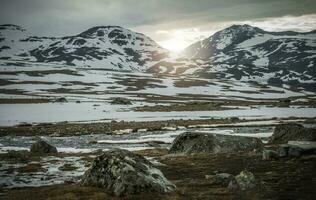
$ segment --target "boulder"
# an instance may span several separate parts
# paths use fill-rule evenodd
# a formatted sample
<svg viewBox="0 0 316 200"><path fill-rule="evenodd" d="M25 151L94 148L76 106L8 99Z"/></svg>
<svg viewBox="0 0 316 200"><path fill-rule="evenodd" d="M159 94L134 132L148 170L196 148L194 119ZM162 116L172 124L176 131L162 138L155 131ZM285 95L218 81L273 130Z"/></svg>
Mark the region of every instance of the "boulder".
<svg viewBox="0 0 316 200"><path fill-rule="evenodd" d="M249 151L258 150L262 150L263 145L261 140L257 138L246 137L238 136L224 135L204 133L192 132L186 132L177 136L173 142L171 147L169 151L171 153L182 153L186 154L197 153L231 153Z"/></svg>
<svg viewBox="0 0 316 200"><path fill-rule="evenodd" d="M262 159L264 160L268 160L277 159L279 156L277 151L267 149L263 149L262 155Z"/></svg>
<svg viewBox="0 0 316 200"><path fill-rule="evenodd" d="M256 180L253 174L250 172L246 170L240 172L240 174L234 177L236 178L232 179L228 186L229 189L234 190L238 189L243 190L247 190L252 189L256 187Z"/></svg>
<svg viewBox="0 0 316 200"><path fill-rule="evenodd" d="M126 196L146 192L158 192L163 193L172 191L175 189L175 185L168 181L159 169L156 168L152 163L142 156L133 153L126 150L114 149L96 157L91 166L82 177L81 184L87 186L94 186L104 188L111 193L117 196Z"/></svg>
<svg viewBox="0 0 316 200"><path fill-rule="evenodd" d="M30 150L31 153L38 154L42 154L57 153L57 148L49 144L45 141L41 140L39 140L37 141L31 145Z"/></svg>
<svg viewBox="0 0 316 200"><path fill-rule="evenodd" d="M280 124L275 127L274 132L269 141L270 144L285 144L289 141L316 141L316 129L312 128L306 128L303 126L299 124Z"/></svg>
<svg viewBox="0 0 316 200"><path fill-rule="evenodd" d="M316 155L316 142L308 141L289 141L288 144L283 144L279 146L278 151L278 155L281 157L299 157L305 155Z"/></svg>
<svg viewBox="0 0 316 200"><path fill-rule="evenodd" d="M231 174L227 173L218 173L220 174L216 174L215 177L215 183L225 187L227 187L229 184L234 178L235 177Z"/></svg>
<svg viewBox="0 0 316 200"><path fill-rule="evenodd" d="M115 104L126 105L131 105L132 103L129 99L120 97L116 97L118 98L113 98L111 102L111 104Z"/></svg>
<svg viewBox="0 0 316 200"><path fill-rule="evenodd" d="M69 101L64 97L59 97L61 98L57 98L55 101L55 102L64 103L65 103Z"/></svg>

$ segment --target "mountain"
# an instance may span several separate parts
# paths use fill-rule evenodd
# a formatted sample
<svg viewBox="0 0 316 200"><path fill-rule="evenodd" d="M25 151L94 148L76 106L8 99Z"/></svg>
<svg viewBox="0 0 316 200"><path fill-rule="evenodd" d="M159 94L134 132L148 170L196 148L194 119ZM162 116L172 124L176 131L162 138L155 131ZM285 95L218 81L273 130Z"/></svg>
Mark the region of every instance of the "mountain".
<svg viewBox="0 0 316 200"><path fill-rule="evenodd" d="M32 36L23 28L15 25L8 24L4 25L0 25L0 59L5 60L19 60L63 64L73 66L100 68L116 70L136 70L143 71L162 59L168 57L168 52L151 39L145 35L128 30L118 26L100 26L91 28L75 36L59 37L44 37Z"/></svg>
<svg viewBox="0 0 316 200"><path fill-rule="evenodd" d="M91 28L77 35L64 37L43 37L33 36L21 27L9 24L0 26L0 60L19 61L28 61L50 63L72 66L119 70L147 71L151 73L172 74L211 79L234 79L243 82L261 83L288 88L295 90L304 90L316 92L316 31L302 33L289 31L285 32L270 32L247 25L234 25L222 30L203 40L195 43L186 48L180 57L170 57L168 52L147 36L116 26L100 26Z"/></svg>
<svg viewBox="0 0 316 200"><path fill-rule="evenodd" d="M316 91L316 31L303 33L295 32L268 32L256 27L245 25L234 25L216 33L208 38L191 45L183 51L183 56L191 62L191 69L186 66L181 68L177 67L177 70L169 70L169 72L176 71L201 77L227 79L234 79L244 81L266 82L271 85L281 86L286 85L294 89L304 88L310 91ZM155 67L155 71L162 71L160 65L163 70L166 63L158 64ZM169 62L168 66L176 66L174 62ZM193 60L196 64L192 64Z"/></svg>

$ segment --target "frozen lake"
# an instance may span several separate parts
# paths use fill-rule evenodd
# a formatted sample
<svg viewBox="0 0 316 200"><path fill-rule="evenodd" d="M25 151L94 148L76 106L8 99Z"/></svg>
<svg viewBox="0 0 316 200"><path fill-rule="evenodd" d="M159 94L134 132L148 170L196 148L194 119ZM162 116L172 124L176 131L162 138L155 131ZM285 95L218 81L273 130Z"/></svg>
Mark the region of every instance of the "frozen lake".
<svg viewBox="0 0 316 200"><path fill-rule="evenodd" d="M255 108L245 107L230 110L208 111L184 111L162 112L136 112L131 110L132 106L112 105L103 102L96 105L96 103L83 102L79 104L70 102L68 103L55 103L33 104L0 104L0 126L12 126L23 122L30 123L55 122L60 122L67 121L72 122L109 121L114 120L118 121L122 120L129 121L153 121L177 119L200 119L237 117L247 119L264 119L276 117L280 118L295 117L304 117L308 118L312 117L316 117L316 108L296 107L273 107L259 106Z"/></svg>

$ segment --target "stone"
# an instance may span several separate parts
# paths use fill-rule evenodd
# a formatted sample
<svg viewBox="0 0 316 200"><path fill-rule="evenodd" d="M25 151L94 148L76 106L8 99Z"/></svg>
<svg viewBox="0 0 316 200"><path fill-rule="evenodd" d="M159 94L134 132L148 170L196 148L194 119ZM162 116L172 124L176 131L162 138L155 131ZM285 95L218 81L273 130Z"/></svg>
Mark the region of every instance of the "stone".
<svg viewBox="0 0 316 200"><path fill-rule="evenodd" d="M280 124L275 127L274 132L269 141L270 144L285 144L289 141L316 141L316 129L312 128L307 128L302 125L298 124Z"/></svg>
<svg viewBox="0 0 316 200"><path fill-rule="evenodd" d="M111 104L127 105L131 105L132 103L129 99L120 97L116 97L118 98L113 98L113 101L112 99Z"/></svg>
<svg viewBox="0 0 316 200"><path fill-rule="evenodd" d="M233 178L229 183L227 187L227 188L231 190L235 190L239 189L239 186L235 178Z"/></svg>
<svg viewBox="0 0 316 200"><path fill-rule="evenodd" d="M228 186L229 189L234 190L238 189L243 190L247 190L252 189L256 187L256 180L253 174L250 172L246 170L245 170L241 172L231 180Z"/></svg>
<svg viewBox="0 0 316 200"><path fill-rule="evenodd" d="M287 157L288 155L289 149L289 145L285 144L281 145L278 147L278 156L281 157Z"/></svg>
<svg viewBox="0 0 316 200"><path fill-rule="evenodd" d="M278 152L273 150L263 149L262 156L262 160L268 160L277 159L279 156Z"/></svg>
<svg viewBox="0 0 316 200"><path fill-rule="evenodd" d="M55 102L64 103L65 103L69 101L64 97L59 97L61 98L57 98L55 101Z"/></svg>
<svg viewBox="0 0 316 200"><path fill-rule="evenodd" d="M43 154L58 153L57 148L47 143L47 142L43 140L39 140L37 141L31 145L30 150L31 153L38 154Z"/></svg>
<svg viewBox="0 0 316 200"><path fill-rule="evenodd" d="M173 191L176 187L168 180L165 177L160 170L155 167L152 163L142 156L138 155L126 150L115 149L102 154L95 158L90 168L86 171L81 180L81 184L87 186L94 186L104 188L111 193L117 196L126 196L146 192L155 192L164 193Z"/></svg>
<svg viewBox="0 0 316 200"><path fill-rule="evenodd" d="M211 180L215 179L214 176L215 175L205 175L205 179L207 180Z"/></svg>
<svg viewBox="0 0 316 200"><path fill-rule="evenodd" d="M186 154L199 153L231 153L262 150L263 146L262 141L257 138L246 137L240 136L222 135L216 134L203 133L193 132L186 132L177 136L173 142L171 147L168 153L182 153Z"/></svg>
<svg viewBox="0 0 316 200"><path fill-rule="evenodd" d="M235 177L231 174L227 173L218 173L220 174L216 174L214 178L215 178L215 183L225 187L227 187L229 184L234 178Z"/></svg>
<svg viewBox="0 0 316 200"><path fill-rule="evenodd" d="M316 155L316 142L308 141L289 141L288 144L284 144L279 146L278 153L279 156L282 157L300 157L303 155Z"/></svg>

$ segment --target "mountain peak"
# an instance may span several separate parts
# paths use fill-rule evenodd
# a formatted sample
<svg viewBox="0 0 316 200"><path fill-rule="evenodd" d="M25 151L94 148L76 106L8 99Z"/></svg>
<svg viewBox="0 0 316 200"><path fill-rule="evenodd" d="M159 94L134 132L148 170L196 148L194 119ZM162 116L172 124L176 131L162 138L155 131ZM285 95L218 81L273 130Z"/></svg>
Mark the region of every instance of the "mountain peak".
<svg viewBox="0 0 316 200"><path fill-rule="evenodd" d="M252 30L258 28L253 26L252 26L248 24L235 24L227 28L230 29L239 29Z"/></svg>
<svg viewBox="0 0 316 200"><path fill-rule="evenodd" d="M111 31L116 30L119 32L123 32L123 30L128 30L119 26L96 26L91 28L79 34L78 36L85 37L102 37L106 35L111 32Z"/></svg>
<svg viewBox="0 0 316 200"><path fill-rule="evenodd" d="M218 32L213 35L226 34L230 34L234 35L245 34L250 36L253 35L257 33L264 33L265 31L257 27L252 26L247 24L244 24L240 25L233 25Z"/></svg>
<svg viewBox="0 0 316 200"><path fill-rule="evenodd" d="M53 38L51 37L43 37L31 36L24 32L10 30L23 30L19 27L14 25L1 25L2 31L0 31L0 58L20 60L21 59L42 62L51 62L73 66L103 68L117 70L133 70L140 71L145 70L150 67L155 63L168 56L166 51L151 39L145 35L117 26L99 26L93 27L77 35Z"/></svg>

